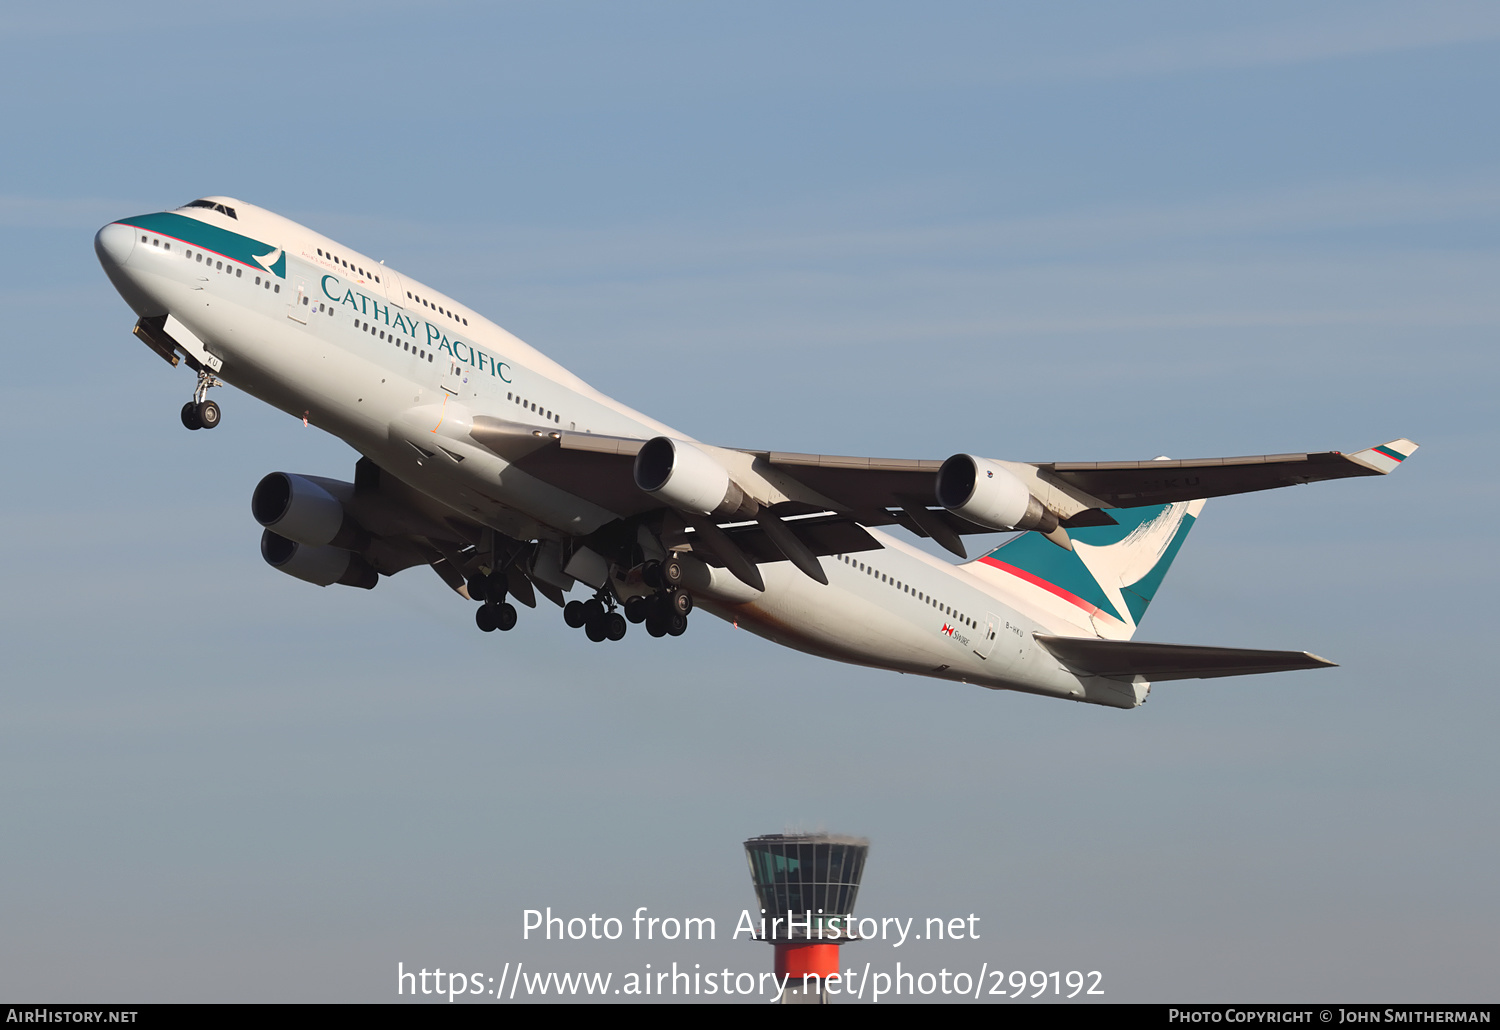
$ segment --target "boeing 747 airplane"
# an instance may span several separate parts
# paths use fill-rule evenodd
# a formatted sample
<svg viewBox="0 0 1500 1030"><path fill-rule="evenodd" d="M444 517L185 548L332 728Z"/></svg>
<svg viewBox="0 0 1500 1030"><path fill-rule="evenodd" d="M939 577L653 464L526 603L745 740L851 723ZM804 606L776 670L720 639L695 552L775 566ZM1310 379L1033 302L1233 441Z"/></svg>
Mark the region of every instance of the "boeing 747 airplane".
<svg viewBox="0 0 1500 1030"><path fill-rule="evenodd" d="M188 430L213 429L222 415L208 391L226 382L346 441L360 453L351 482L278 471L263 477L251 498L265 561L283 573L322 586L375 587L382 577L425 564L473 608L479 630L510 630L541 595L595 642L621 639L633 622L655 637L680 636L698 608L789 647L842 662L1123 708L1141 705L1154 681L1261 673L1332 665L1312 654L1140 642L1131 638L1207 498L1336 478L1388 474L1417 448L1405 439L1362 450L1194 460L1028 463L960 453L943 460L885 459L728 448L695 440L610 398L460 302L284 217L228 197L205 197L178 209L121 219L98 231L94 249L112 283L138 317L133 333L162 359L197 373L197 389L180 414ZM965 564L950 565L884 530L895 526L966 558L964 536L1015 530L1021 534Z"/></svg>

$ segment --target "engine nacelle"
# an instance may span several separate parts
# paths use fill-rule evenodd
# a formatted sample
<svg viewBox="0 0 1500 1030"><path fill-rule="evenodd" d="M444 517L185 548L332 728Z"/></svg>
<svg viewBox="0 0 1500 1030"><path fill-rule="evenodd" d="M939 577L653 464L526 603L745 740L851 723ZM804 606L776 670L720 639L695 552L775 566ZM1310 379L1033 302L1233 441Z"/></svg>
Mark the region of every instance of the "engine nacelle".
<svg viewBox="0 0 1500 1030"><path fill-rule="evenodd" d="M367 536L348 515L341 501L318 482L306 477L280 472L274 472L264 477L257 486L252 497L252 514L262 526L289 540L315 547L329 545L345 549L362 549L368 542ZM333 483L334 487L347 487L352 494L353 484Z"/></svg>
<svg viewBox="0 0 1500 1030"><path fill-rule="evenodd" d="M702 516L744 514L746 508L753 512L754 505L721 465L706 453L686 442L665 437L656 437L646 442L635 457L634 476L637 487L676 509Z"/></svg>
<svg viewBox="0 0 1500 1030"><path fill-rule="evenodd" d="M996 531L1033 530L1049 533L1058 527L1058 517L1042 505L1019 478L1003 466L991 460L958 453L945 460L938 473L935 492L938 503L951 512L974 523Z"/></svg>
<svg viewBox="0 0 1500 1030"><path fill-rule="evenodd" d="M261 543L261 555L269 565L296 578L321 586L339 584L368 589L374 588L378 581L378 572L353 552L330 546L313 546L289 539L268 529L263 532Z"/></svg>

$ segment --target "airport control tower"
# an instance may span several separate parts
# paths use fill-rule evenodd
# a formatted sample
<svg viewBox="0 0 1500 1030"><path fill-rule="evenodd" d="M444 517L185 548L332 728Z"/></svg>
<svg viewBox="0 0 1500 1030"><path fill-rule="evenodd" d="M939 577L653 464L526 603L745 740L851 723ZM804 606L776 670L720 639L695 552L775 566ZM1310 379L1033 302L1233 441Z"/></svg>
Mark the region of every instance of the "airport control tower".
<svg viewBox="0 0 1500 1030"><path fill-rule="evenodd" d="M825 978L839 972L839 945L855 939L852 916L869 847L867 839L823 834L776 834L754 837L744 842L753 882L762 913L761 931L756 936L775 947L775 971L779 979L788 976L781 1003L828 1003Z"/></svg>

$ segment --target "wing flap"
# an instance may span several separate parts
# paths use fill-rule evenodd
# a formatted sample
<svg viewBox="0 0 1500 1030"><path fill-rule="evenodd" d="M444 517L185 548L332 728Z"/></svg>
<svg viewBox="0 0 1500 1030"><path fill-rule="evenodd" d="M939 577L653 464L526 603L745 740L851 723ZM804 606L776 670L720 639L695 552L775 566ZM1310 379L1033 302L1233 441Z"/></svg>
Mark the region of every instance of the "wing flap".
<svg viewBox="0 0 1500 1030"><path fill-rule="evenodd" d="M1052 654L1076 671L1109 678L1126 679L1140 676L1152 681L1233 676L1332 667L1336 664L1305 651L1276 651L1099 639L1036 634L1035 639Z"/></svg>
<svg viewBox="0 0 1500 1030"><path fill-rule="evenodd" d="M786 520L784 524L814 556L855 553L878 549L882 546L857 523L846 517L835 515ZM755 564L768 564L788 559L758 523L723 526L721 531ZM687 528L681 533L664 539L664 544L687 543L693 547L694 554L712 565L722 566L723 562L707 542L699 540L696 531Z"/></svg>

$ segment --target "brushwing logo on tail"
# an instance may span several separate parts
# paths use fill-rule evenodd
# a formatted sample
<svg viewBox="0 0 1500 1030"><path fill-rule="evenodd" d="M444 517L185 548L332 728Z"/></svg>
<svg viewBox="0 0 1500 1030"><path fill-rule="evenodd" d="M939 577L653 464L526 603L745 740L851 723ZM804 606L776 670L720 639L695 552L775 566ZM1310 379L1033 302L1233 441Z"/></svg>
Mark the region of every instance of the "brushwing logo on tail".
<svg viewBox="0 0 1500 1030"><path fill-rule="evenodd" d="M1109 509L1117 525L1081 528L1070 532L1075 549L1066 552L1034 532L1023 534L979 559L979 564L1001 571L1057 597L1085 614L1096 632L1108 637L1128 637L1139 623L1203 504L1202 500L1128 509Z"/></svg>

